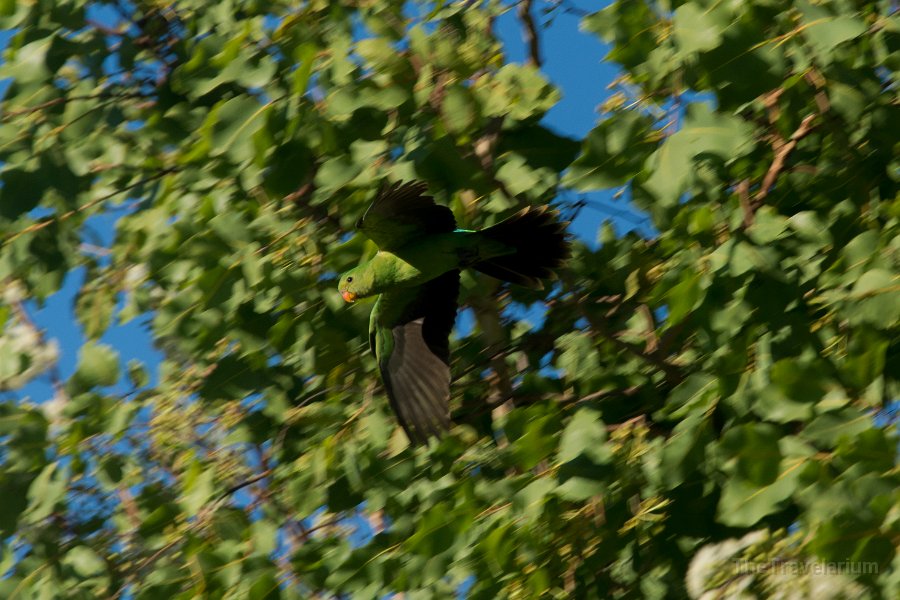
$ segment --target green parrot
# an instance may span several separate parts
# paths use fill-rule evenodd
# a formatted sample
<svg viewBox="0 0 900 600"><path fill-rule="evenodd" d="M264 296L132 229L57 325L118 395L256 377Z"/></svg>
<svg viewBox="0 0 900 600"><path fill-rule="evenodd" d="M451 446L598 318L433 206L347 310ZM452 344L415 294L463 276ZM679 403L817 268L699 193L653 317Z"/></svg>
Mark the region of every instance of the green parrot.
<svg viewBox="0 0 900 600"><path fill-rule="evenodd" d="M456 317L460 269L469 267L502 280L538 289L543 287L542 280L555 278L555 272L571 254L564 223L559 220L558 212L544 207L528 207L494 226L478 231L458 229L450 208L436 204L427 194L425 183L398 183L383 188L355 226L379 248L373 259L340 275L338 290L346 302L378 295L370 317L369 338L391 405L412 444L424 444L431 437L438 437L450 427L449 409L450 385L449 336Z"/></svg>

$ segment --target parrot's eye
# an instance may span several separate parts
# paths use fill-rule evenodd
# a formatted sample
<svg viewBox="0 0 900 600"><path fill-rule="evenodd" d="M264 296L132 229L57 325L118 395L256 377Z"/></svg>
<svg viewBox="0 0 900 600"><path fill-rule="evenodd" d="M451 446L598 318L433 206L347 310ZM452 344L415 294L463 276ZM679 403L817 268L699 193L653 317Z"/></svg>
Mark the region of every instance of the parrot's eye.
<svg viewBox="0 0 900 600"><path fill-rule="evenodd" d="M346 280L348 284L349 283L353 281L353 277L352 276L348 276Z"/></svg>

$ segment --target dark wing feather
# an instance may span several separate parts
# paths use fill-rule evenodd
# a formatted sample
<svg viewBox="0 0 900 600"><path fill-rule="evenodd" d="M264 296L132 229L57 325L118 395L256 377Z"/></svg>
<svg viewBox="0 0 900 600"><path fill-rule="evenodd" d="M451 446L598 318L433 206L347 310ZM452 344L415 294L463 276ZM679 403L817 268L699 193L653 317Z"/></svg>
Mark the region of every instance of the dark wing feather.
<svg viewBox="0 0 900 600"><path fill-rule="evenodd" d="M389 357L379 357L379 366L391 404L402 426L413 443L425 443L429 437L437 437L449 428L450 369L449 364L449 335L455 320L459 287L459 271L454 270L438 277L415 290L405 289L385 294L382 299L386 304L405 303L396 319L384 325L392 337L393 349Z"/></svg>
<svg viewBox="0 0 900 600"><path fill-rule="evenodd" d="M435 204L431 196L426 195L427 185L421 182L399 183L383 187L364 215L357 223L357 228L374 242L382 251L396 249L421 236L436 233L452 232L456 227L455 219L452 212L448 207Z"/></svg>

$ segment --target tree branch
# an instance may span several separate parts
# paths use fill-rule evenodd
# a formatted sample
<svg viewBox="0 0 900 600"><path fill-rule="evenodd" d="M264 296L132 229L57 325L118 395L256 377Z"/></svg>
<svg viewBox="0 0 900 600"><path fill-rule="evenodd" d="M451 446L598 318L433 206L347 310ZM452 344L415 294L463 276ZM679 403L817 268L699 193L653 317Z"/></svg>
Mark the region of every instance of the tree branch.
<svg viewBox="0 0 900 600"><path fill-rule="evenodd" d="M641 386L631 386L623 389L606 389L594 392L581 397L573 396L561 399L559 402L564 405L575 404L579 404L610 397L630 397L635 395L642 389Z"/></svg>
<svg viewBox="0 0 900 600"><path fill-rule="evenodd" d="M681 383L685 378L680 367L669 362L657 351L651 351L621 339L611 331L603 321L594 317L590 312L581 307L580 312L589 322L593 330L607 339L618 348L624 350L654 366L665 375L667 381L674 386Z"/></svg>
<svg viewBox="0 0 900 600"><path fill-rule="evenodd" d="M781 114L778 102L781 96L784 92L784 88L776 88L776 89L768 93L763 96L763 102L766 108L769 124L774 127L776 126Z"/></svg>
<svg viewBox="0 0 900 600"><path fill-rule="evenodd" d="M656 335L657 323L652 311L650 309L646 304L641 304L638 309L638 310L647 321L647 327L645 331L644 336L647 341L646 347L646 351L650 353L656 353L659 347L659 341Z"/></svg>
<svg viewBox="0 0 900 600"><path fill-rule="evenodd" d="M750 227L753 223L754 219L754 210L752 201L750 197L750 184L749 179L743 179L736 186L736 190L742 211L744 228Z"/></svg>
<svg viewBox="0 0 900 600"><path fill-rule="evenodd" d="M811 68L804 74L804 78L816 91L814 98L820 113L824 113L829 111L831 107L829 99L825 89L826 81L819 71L813 67L809 67Z"/></svg>
<svg viewBox="0 0 900 600"><path fill-rule="evenodd" d="M14 314L28 327L34 331L37 336L40 345L46 345L47 341L43 331L33 320L27 311L22 300L19 300L11 303L11 308ZM63 406L69 403L70 399L63 383L57 359L48 370L51 383L56 397L62 402Z"/></svg>
<svg viewBox="0 0 900 600"><path fill-rule="evenodd" d="M806 116L787 142L776 149L775 157L768 170L764 178L762 185L755 196L751 206L753 213L759 207L767 196L777 178L783 169L786 161L791 152L795 149L799 141L811 132L814 128L813 123L817 115L814 113Z"/></svg>
<svg viewBox="0 0 900 600"><path fill-rule="evenodd" d="M523 37L528 46L529 53L528 64L540 68L542 64L540 47L540 43L535 22L531 12L533 0L519 0L517 7L517 14L523 26Z"/></svg>
<svg viewBox="0 0 900 600"><path fill-rule="evenodd" d="M487 347L492 350L509 346L501 322L499 301L495 294L496 284L483 296L479 296L469 301L474 311L477 323L481 329ZM488 405L493 407L492 416L495 421L508 413L514 407L513 396L512 379L503 354L494 354L490 362L493 373L492 380L493 393ZM499 439L498 444L505 445L505 440Z"/></svg>
<svg viewBox="0 0 900 600"><path fill-rule="evenodd" d="M124 486L117 488L117 494L132 527L136 532L140 527L142 521L140 517L140 512L134 499L128 488Z"/></svg>

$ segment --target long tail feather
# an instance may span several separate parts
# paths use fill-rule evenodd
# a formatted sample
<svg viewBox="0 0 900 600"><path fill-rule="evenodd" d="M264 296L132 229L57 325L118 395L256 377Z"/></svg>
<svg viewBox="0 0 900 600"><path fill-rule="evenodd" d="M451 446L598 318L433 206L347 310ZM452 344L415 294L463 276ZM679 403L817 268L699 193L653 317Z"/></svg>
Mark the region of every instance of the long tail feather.
<svg viewBox="0 0 900 600"><path fill-rule="evenodd" d="M481 272L502 280L537 289L543 289L542 280L555 279L557 271L571 254L569 239L566 233L566 223L560 220L558 211L545 207L528 207L499 223L480 232L481 235L515 248L514 253L493 258L471 265Z"/></svg>

